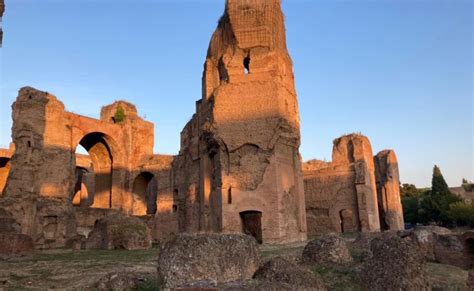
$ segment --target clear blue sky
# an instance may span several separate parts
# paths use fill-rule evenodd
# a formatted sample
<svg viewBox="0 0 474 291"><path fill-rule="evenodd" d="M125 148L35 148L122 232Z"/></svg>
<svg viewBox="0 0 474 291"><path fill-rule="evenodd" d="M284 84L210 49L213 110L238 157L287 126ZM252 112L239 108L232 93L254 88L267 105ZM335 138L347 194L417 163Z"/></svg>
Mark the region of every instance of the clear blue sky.
<svg viewBox="0 0 474 291"><path fill-rule="evenodd" d="M301 152L305 160L314 158L331 160L332 139L346 133L361 132L371 138L374 154L385 148L393 148L398 155L402 182L415 183L419 187L430 185L432 166L438 163L450 186L459 185L463 176L474 181L473 150L473 2L469 0L395 1L345 1L285 0L283 5L286 21L288 45L293 59L302 125L302 141ZM127 0L6 0L6 12L3 19L4 39L1 57L0 145L6 147L10 140L11 114L10 107L20 87L28 85L53 93L64 102L69 111L98 118L101 106L119 99L126 99L136 104L140 115L155 123L155 151L162 153L177 153L179 149L179 132L193 114L195 101L201 97L201 76L208 43L224 8L224 0L191 1Z"/></svg>

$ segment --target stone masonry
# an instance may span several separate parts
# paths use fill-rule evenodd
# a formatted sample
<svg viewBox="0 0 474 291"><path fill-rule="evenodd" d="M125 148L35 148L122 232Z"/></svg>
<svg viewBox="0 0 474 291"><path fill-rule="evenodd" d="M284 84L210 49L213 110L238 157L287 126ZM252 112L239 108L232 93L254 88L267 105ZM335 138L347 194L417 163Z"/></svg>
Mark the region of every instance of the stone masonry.
<svg viewBox="0 0 474 291"><path fill-rule="evenodd" d="M85 240L99 221L118 215L139 217L156 240L169 240L181 232L209 232L244 233L254 236L258 243L285 243L305 240L308 234L330 232L394 230L403 228L397 160L394 151L382 151L374 157L369 140L357 133L334 140L333 161L329 163L315 160L302 164L300 153L300 121L291 59L287 49L284 21L280 0L227 0L225 10L210 41L202 78L202 98L196 102L196 111L181 133L181 146L178 156L154 154L154 124L140 118L134 105L124 101L117 101L101 109L100 120L67 112L64 105L52 94L29 87L21 88L12 108L12 144L10 149L0 149L0 212L11 213L8 219L19 233L31 237L36 248L58 248L79 237ZM80 145L88 153L76 152Z"/></svg>
<svg viewBox="0 0 474 291"><path fill-rule="evenodd" d="M196 105L196 113L181 133L181 149L173 168L175 177L179 179L175 183L177 199L184 209L179 222L181 231L247 232L266 242L283 242L304 240L306 236L306 221L304 207L303 180L300 155L298 150L300 143L299 115L294 84L291 60L286 47L285 31L282 11L278 0L258 1L229 0L210 42L203 75L203 97Z"/></svg>
<svg viewBox="0 0 474 291"><path fill-rule="evenodd" d="M393 151L383 151L374 158L368 138L359 134L351 134L339 138L334 141L333 158L330 163L315 160L307 162L303 167L305 184L306 207L308 226L308 234L312 234L328 232L341 232L362 231L367 232L383 230L400 230L404 228L402 210L399 191L399 181L397 160Z"/></svg>

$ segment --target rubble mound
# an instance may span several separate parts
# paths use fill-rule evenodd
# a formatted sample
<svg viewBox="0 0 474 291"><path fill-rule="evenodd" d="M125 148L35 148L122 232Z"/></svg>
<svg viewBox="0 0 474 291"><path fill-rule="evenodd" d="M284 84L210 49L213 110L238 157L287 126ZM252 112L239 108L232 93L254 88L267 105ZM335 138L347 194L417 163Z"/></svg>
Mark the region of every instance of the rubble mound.
<svg viewBox="0 0 474 291"><path fill-rule="evenodd" d="M452 233L449 229L437 226L417 226L408 232L408 234L413 241L417 244L420 250L427 260L431 261L435 261L434 245L438 235L446 235Z"/></svg>
<svg viewBox="0 0 474 291"><path fill-rule="evenodd" d="M343 265L352 263L353 259L350 254L349 250L343 238L336 234L329 234L323 236L318 239L313 240L308 243L305 247L303 251L302 257L302 261L306 263L333 264Z"/></svg>
<svg viewBox="0 0 474 291"><path fill-rule="evenodd" d="M260 252L256 241L253 237L241 234L231 234L202 233L198 234L181 234L177 236L172 240L165 244L160 253L158 261L158 288L170 288L182 286L199 281L206 281L220 283L251 279L260 264Z"/></svg>
<svg viewBox="0 0 474 291"><path fill-rule="evenodd" d="M455 266L462 268L470 268L474 266L474 250L470 249L474 247L474 232L469 232L469 231L462 234L455 234L437 235L434 244L434 256L436 261L443 264L447 264Z"/></svg>
<svg viewBox="0 0 474 291"><path fill-rule="evenodd" d="M94 288L102 290L136 290L139 286L140 282L146 280L143 278L138 278L137 274L126 272L112 272L99 279L95 284Z"/></svg>
<svg viewBox="0 0 474 291"><path fill-rule="evenodd" d="M474 288L474 269L473 269L469 271L468 277L468 281L467 283L468 287Z"/></svg>
<svg viewBox="0 0 474 291"><path fill-rule="evenodd" d="M287 284L295 288L314 288L318 290L326 290L325 286L319 278L311 271L295 264L281 257L274 257L268 261L261 267L257 271L254 276L254 278L261 281L282 284Z"/></svg>
<svg viewBox="0 0 474 291"><path fill-rule="evenodd" d="M128 217L118 213L102 218L96 222L94 228L89 235L86 242L86 249L123 249L127 250L148 249L151 247L151 234L145 223L141 220L135 217Z"/></svg>
<svg viewBox="0 0 474 291"><path fill-rule="evenodd" d="M382 234L379 232L360 232L352 243L352 245L358 248L365 250L370 250L371 241L375 238L380 236Z"/></svg>
<svg viewBox="0 0 474 291"><path fill-rule="evenodd" d="M34 252L34 244L32 238L28 235L10 232L11 233L5 232L0 234L0 256L3 257L16 256L29 255Z"/></svg>
<svg viewBox="0 0 474 291"><path fill-rule="evenodd" d="M366 261L361 271L362 282L364 282L368 290L424 290L428 284L423 271L424 259L415 243L409 237L403 238L392 232L387 232L371 241L371 246L372 258Z"/></svg>

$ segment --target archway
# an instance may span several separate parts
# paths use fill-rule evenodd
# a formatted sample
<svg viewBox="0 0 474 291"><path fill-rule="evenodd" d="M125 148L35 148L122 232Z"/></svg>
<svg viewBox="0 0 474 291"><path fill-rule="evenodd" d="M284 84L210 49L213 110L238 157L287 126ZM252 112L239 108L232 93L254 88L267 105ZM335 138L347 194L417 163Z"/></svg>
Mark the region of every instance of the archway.
<svg viewBox="0 0 474 291"><path fill-rule="evenodd" d="M111 148L105 134L97 132L93 133L90 133L84 136L79 143L88 153L93 171L94 180L93 194L93 200L92 207L97 208L112 208L112 184L113 162L113 157ZM81 184L82 186L83 179L82 178ZM91 196L90 192L87 196Z"/></svg>
<svg viewBox="0 0 474 291"><path fill-rule="evenodd" d="M4 195L3 194L4 188L6 184L6 180L7 180L10 168L10 158L3 157L1 158L0 159L0 196Z"/></svg>
<svg viewBox="0 0 474 291"><path fill-rule="evenodd" d="M341 232L352 232L357 231L357 227L356 229L354 222L353 213L350 209L344 209L340 211L341 228Z"/></svg>
<svg viewBox="0 0 474 291"><path fill-rule="evenodd" d="M257 241L260 245L263 241L262 236L262 225L261 220L262 216L262 212L258 211L245 211L240 213L240 215L242 223L242 229L245 234L253 236Z"/></svg>
<svg viewBox="0 0 474 291"><path fill-rule="evenodd" d="M157 189L157 182L153 174L146 172L141 172L135 179L133 185L133 201L132 214L135 215L140 216L148 214L155 214L157 206L156 207Z"/></svg>

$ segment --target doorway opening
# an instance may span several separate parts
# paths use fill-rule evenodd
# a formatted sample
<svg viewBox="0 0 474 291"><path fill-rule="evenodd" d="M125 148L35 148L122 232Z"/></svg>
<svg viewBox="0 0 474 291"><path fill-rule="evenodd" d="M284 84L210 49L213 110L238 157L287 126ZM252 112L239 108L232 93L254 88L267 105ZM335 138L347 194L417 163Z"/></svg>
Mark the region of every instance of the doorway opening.
<svg viewBox="0 0 474 291"><path fill-rule="evenodd" d="M262 212L256 211L244 211L246 212L241 212L240 215L242 223L242 230L245 234L253 236L257 241L260 245L261 244L263 243L262 234L262 225L261 220L262 216Z"/></svg>

